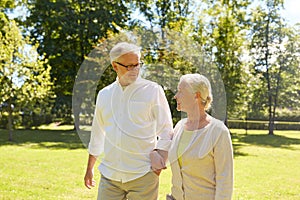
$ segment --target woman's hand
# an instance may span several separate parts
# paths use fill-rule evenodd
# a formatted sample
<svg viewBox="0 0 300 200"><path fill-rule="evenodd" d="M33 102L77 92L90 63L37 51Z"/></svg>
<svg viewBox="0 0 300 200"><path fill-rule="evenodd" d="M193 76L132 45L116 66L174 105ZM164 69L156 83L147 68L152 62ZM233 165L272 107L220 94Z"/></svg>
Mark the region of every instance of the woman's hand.
<svg viewBox="0 0 300 200"><path fill-rule="evenodd" d="M158 172L159 170L159 174L162 169L166 169L166 165L165 161L167 159L163 157L166 157L165 153L164 152L166 151L163 151L163 156L160 154L159 150L155 150L151 152L150 155L151 164L151 168L154 172Z"/></svg>

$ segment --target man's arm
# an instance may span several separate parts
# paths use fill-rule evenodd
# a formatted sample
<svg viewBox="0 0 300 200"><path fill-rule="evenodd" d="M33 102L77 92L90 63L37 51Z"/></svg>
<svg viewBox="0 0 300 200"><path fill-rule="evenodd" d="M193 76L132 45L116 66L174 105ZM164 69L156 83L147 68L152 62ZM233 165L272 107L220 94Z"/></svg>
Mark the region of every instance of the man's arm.
<svg viewBox="0 0 300 200"><path fill-rule="evenodd" d="M101 109L99 105L101 105L100 101L101 99L100 91L97 96L96 105L92 124L90 140L89 142L88 149L89 154L87 166L86 173L84 178L85 186L90 189L95 186L95 182L93 178L94 174L94 166L99 155L104 152L104 146L105 134L103 129L102 128L103 126L101 113Z"/></svg>
<svg viewBox="0 0 300 200"><path fill-rule="evenodd" d="M88 189L90 189L95 186L95 180L93 179L94 173L94 166L96 162L97 158L98 157L92 156L94 155L89 154L88 162L86 172L84 179L85 185Z"/></svg>
<svg viewBox="0 0 300 200"><path fill-rule="evenodd" d="M153 108L154 115L156 120L158 141L155 148L150 154L151 166L152 170L160 172L162 169L166 169L166 163L168 156L168 150L171 144L171 140L173 135L173 126L171 114L169 106L163 90L160 86L157 91L157 103Z"/></svg>

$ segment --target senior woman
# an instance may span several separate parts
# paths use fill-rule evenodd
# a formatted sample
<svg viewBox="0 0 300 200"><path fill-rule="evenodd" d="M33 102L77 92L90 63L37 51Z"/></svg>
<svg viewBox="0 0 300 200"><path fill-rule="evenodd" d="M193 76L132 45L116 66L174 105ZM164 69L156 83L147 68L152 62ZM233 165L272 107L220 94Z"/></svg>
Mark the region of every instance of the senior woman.
<svg viewBox="0 0 300 200"><path fill-rule="evenodd" d="M211 85L209 81L205 76L198 74L186 74L181 77L178 86L178 91L175 96L177 103L177 110L187 113L187 117L179 121L174 128L174 134L172 144L168 154L172 172L172 183L171 194L167 195L167 199L186 200L208 200L231 199L233 188L233 152L231 140L228 128L224 124L223 122L209 115L206 111L209 109L212 102L212 96Z"/></svg>

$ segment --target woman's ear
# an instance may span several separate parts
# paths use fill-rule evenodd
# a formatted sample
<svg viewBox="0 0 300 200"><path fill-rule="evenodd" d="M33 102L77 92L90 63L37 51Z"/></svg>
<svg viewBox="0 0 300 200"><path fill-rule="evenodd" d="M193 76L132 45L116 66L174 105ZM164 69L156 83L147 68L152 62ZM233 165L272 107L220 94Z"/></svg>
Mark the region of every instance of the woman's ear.
<svg viewBox="0 0 300 200"><path fill-rule="evenodd" d="M202 100L201 99L201 93L200 92L196 92L195 94L195 98L198 99Z"/></svg>

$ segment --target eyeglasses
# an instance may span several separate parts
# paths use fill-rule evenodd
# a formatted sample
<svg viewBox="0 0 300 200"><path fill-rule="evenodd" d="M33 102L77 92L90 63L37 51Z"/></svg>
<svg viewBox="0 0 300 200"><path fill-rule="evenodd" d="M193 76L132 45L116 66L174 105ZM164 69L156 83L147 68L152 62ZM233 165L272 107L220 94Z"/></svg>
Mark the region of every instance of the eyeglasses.
<svg viewBox="0 0 300 200"><path fill-rule="evenodd" d="M129 71L130 71L136 68L138 69L145 64L142 62L137 63L139 64L131 65L124 65L116 61L113 61L116 63L122 66L123 67L124 67Z"/></svg>

